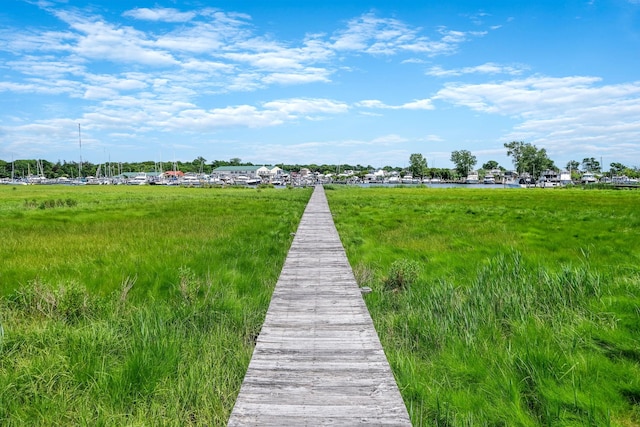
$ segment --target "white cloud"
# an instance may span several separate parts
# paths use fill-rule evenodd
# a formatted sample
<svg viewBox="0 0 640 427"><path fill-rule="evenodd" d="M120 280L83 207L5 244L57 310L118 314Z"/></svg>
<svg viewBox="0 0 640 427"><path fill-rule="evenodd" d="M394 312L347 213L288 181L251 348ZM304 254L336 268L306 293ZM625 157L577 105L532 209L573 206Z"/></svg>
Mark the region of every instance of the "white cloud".
<svg viewBox="0 0 640 427"><path fill-rule="evenodd" d="M364 100L359 102L355 105L366 108L379 109L390 108L381 101L377 100Z"/></svg>
<svg viewBox="0 0 640 427"><path fill-rule="evenodd" d="M405 64L422 64L426 63L426 61L422 59L416 58L409 58L411 59L404 60L400 63Z"/></svg>
<svg viewBox="0 0 640 427"><path fill-rule="evenodd" d="M368 62L385 60L385 67L397 58L397 62L425 64L429 57L454 53L461 45L486 34L481 31L460 31L442 26L428 31L400 20L367 13L350 20L340 29L320 34L308 34L297 40L278 39L276 35L260 33L248 15L225 12L211 8L184 12L173 8L140 8L126 11L124 23L111 22L105 17L59 4L46 10L61 21L55 31L32 28L0 30L0 51L6 52L1 68L6 78L0 84L0 92L18 97L33 94L60 97L44 100L43 104L74 105L57 111L47 110L47 114L77 118L87 130L108 131L111 136L135 135L148 142L147 132L210 132L225 128L264 128L355 113L362 116L386 114L391 110L400 112L434 110L434 102L446 102L484 112L514 117L520 123L513 131L540 140L570 135L577 142L588 120L596 117L589 129L605 136L609 129L630 141L635 132L634 103L638 98L623 98L622 94L636 89L636 84L627 87L603 86L598 79L587 77L556 79L540 77L504 82L469 85L448 83L433 97L389 104L376 98L380 94L373 86L357 96L358 102L329 99L340 87L340 78L347 73L372 73ZM468 75L519 75L527 69L523 66L488 63L455 69L432 67L426 74L445 77ZM324 150L326 146L398 145L408 141L387 128L388 135L370 140L347 139L305 147ZM23 131L28 141L37 141L35 128L11 127L11 137ZM44 127L60 123L43 117L33 122ZM248 93L231 94L259 90L261 101L252 101ZM431 134L419 142L442 141ZM275 85L280 92L274 101L270 88ZM317 91L321 84L326 84L327 93ZM163 23L152 27L141 20ZM602 110L593 99L602 97ZM354 99L345 89L344 99ZM73 99L83 100L82 104L71 103ZM298 88L310 84L308 91Z"/></svg>
<svg viewBox="0 0 640 427"><path fill-rule="evenodd" d="M420 99L422 100L417 100L407 103L404 104L400 106L400 109L417 110L432 110L435 108L432 103L430 99Z"/></svg>
<svg viewBox="0 0 640 427"><path fill-rule="evenodd" d="M86 90L84 95L84 99L90 100L109 99L113 98L117 93L113 90L105 87L89 86Z"/></svg>
<svg viewBox="0 0 640 427"><path fill-rule="evenodd" d="M148 76L138 73L129 73L128 75L122 76L105 74L97 75L86 75L86 81L91 84L116 91L135 91L144 89L148 87L148 83L145 81Z"/></svg>
<svg viewBox="0 0 640 427"><path fill-rule="evenodd" d="M25 52L43 52L64 53L68 51L68 43L75 39L75 33L67 31L38 31L30 29L19 30L7 28L0 31L0 49L13 53L17 55L21 55Z"/></svg>
<svg viewBox="0 0 640 427"><path fill-rule="evenodd" d="M192 58L182 62L181 66L182 68L191 72L203 73L208 75L211 74L226 73L230 73L234 71L234 66L230 64L223 63L223 62L203 60L194 58Z"/></svg>
<svg viewBox="0 0 640 427"><path fill-rule="evenodd" d="M26 82L0 82L0 92L6 91L7 92L24 93L44 95L65 95L76 98L77 97L81 97L83 92L83 86L74 81L65 79L46 79L34 78L29 80Z"/></svg>
<svg viewBox="0 0 640 427"><path fill-rule="evenodd" d="M356 106L373 109L381 109L404 110L432 110L435 108L432 103L431 99L419 99L421 100L416 100L400 105L392 106L394 105L388 105L379 100L364 100L357 103Z"/></svg>
<svg viewBox="0 0 640 427"><path fill-rule="evenodd" d="M374 13L368 13L349 21L345 30L337 32L333 39L332 48L338 51L358 51L376 55L393 55L402 52L420 53L432 56L452 53L457 50L458 45L475 37L481 37L487 33L481 32L467 32L450 30L444 27L438 29L439 39L432 40L425 36L421 35L422 28L412 27L399 20L390 18L378 18Z"/></svg>
<svg viewBox="0 0 640 427"><path fill-rule="evenodd" d="M396 134L389 134L369 139L344 139L300 142L288 144L277 143L262 143L250 147L250 152L254 153L254 158L263 161L276 163L281 162L283 158L289 158L292 163L306 164L312 158L316 164L336 164L334 152L339 151L343 153L340 162L351 164L363 164L363 159L368 159L364 164L383 165L395 165L405 163L409 156L409 152L404 145L411 140ZM346 152L341 150L347 148Z"/></svg>
<svg viewBox="0 0 640 427"><path fill-rule="evenodd" d="M231 106L209 110L196 109L184 110L162 123L158 122L158 125L180 129L206 129L213 130L226 127L239 127L256 128L276 126L305 116L309 114L334 114L345 110L345 107L328 100L311 100L294 99L290 100L273 101L263 104L261 108L248 105Z"/></svg>
<svg viewBox="0 0 640 427"><path fill-rule="evenodd" d="M7 61L4 65L27 76L46 76L51 79L73 76L82 76L85 72L85 66L68 61L61 61L52 56L27 56L21 60L15 61Z"/></svg>
<svg viewBox="0 0 640 427"><path fill-rule="evenodd" d="M4 142L0 148L4 153L28 153L33 156L37 157L52 150L61 150L70 145L69 141L73 141L72 145L76 148L78 123L68 119L55 119L25 124L19 123L14 126L4 126L0 128L0 134L5 134L8 136L6 146ZM41 141L47 141L47 144L42 144Z"/></svg>
<svg viewBox="0 0 640 427"><path fill-rule="evenodd" d="M289 116L297 117L299 115L323 113L324 114L335 114L346 113L349 108L345 103L343 103L327 99L307 99L298 98L294 99L290 99L273 101L262 104L265 109L276 110L286 114Z"/></svg>
<svg viewBox="0 0 640 427"><path fill-rule="evenodd" d="M468 18L476 25L481 25L483 24L486 17L490 17L492 15L491 14L481 11L474 14L467 15Z"/></svg>
<svg viewBox="0 0 640 427"><path fill-rule="evenodd" d="M404 143L410 141L406 138L400 136L396 134L389 134L372 139L368 144L371 145L396 145Z"/></svg>
<svg viewBox="0 0 640 427"><path fill-rule="evenodd" d="M429 142L440 142L444 141L443 138L438 135L430 134L421 139L422 141Z"/></svg>
<svg viewBox="0 0 640 427"><path fill-rule="evenodd" d="M519 75L528 69L528 67L520 65L507 66L490 62L476 66L459 68L457 69L445 69L440 66L431 67L426 73L428 75L438 77L444 77L459 76L467 74L496 74Z"/></svg>
<svg viewBox="0 0 640 427"><path fill-rule="evenodd" d="M520 122L505 135L505 139L525 140L545 147L552 153L615 151L626 144L636 144L640 137L640 82L612 85L603 85L600 78L585 76L574 76L561 78L537 76L529 78L495 83L471 84L448 84L433 98L482 112L509 116Z"/></svg>
<svg viewBox="0 0 640 427"><path fill-rule="evenodd" d="M205 109L191 103L173 102L152 97L147 99L136 97L122 97L117 100L104 101L90 113L85 114L84 119L97 129L119 129L140 130L139 127L151 127L156 130L168 132L178 130L182 132L213 131L224 128L258 128L276 126L299 119L310 120L329 115L346 113L349 108L346 104L327 99L309 99L295 98L270 101L257 106L249 105L240 105L209 109ZM96 96L100 96L96 89Z"/></svg>
<svg viewBox="0 0 640 427"><path fill-rule="evenodd" d="M271 51L249 52L228 53L223 56L226 58L235 62L243 62L261 70L271 71L292 70L298 70L304 67L300 64L300 59L293 54L293 52L287 52L283 49L275 49Z"/></svg>
<svg viewBox="0 0 640 427"><path fill-rule="evenodd" d="M167 89L147 84L160 75L166 76L174 94L184 99L205 94L209 95L238 91L253 91L275 85L303 85L313 83L330 83L336 71L351 72L356 68L336 62L337 53L348 54L362 52L391 55L403 52L434 54L450 52L459 44L476 34L438 28L439 40L432 41L421 34L423 30L396 19L381 18L372 13L367 13L348 22L345 29L334 32L333 37L322 34L308 34L299 43L280 41L266 36L256 35L249 16L238 13L229 13L211 8L185 12L172 8L138 8L124 12L124 16L139 20L163 21L169 25L160 32L152 32L131 26L112 23L100 16L90 15L80 9L44 6L46 10L68 26L65 31L46 31L26 30L15 33L0 32L0 42L5 50L13 52L22 59L7 62L6 66L23 76L34 76L44 86L38 87L34 78L1 85L0 90L30 91L40 93L73 93L74 97L93 99L117 98L124 92L161 90L160 96L168 95ZM99 76L108 73L118 77L119 81L106 84L99 91L97 87ZM73 92L64 85L56 85L45 80L54 80L61 84L66 77L78 79ZM422 101L392 108L431 109L427 102ZM125 77L132 66L138 68L143 76L134 81ZM102 72L104 62L110 62L110 71Z"/></svg>
<svg viewBox="0 0 640 427"><path fill-rule="evenodd" d="M327 69L310 67L298 73L271 73L262 79L263 82L268 85L274 84L289 85L294 85L318 82L329 82L329 72Z"/></svg>
<svg viewBox="0 0 640 427"><path fill-rule="evenodd" d="M568 108L574 109L584 105L596 102L607 102L610 95L627 96L635 92L632 88L637 85L609 86L593 86L602 79L594 77L575 76L562 78L544 77L532 77L524 79L501 82L476 84L446 84L434 98L441 99L459 105L464 105L473 109L480 111L512 115L530 116L542 113L562 113Z"/></svg>
<svg viewBox="0 0 640 427"><path fill-rule="evenodd" d="M206 110L199 109L189 110L185 110L163 122L157 124L170 128L190 131L199 130L212 130L227 127L243 127L256 128L279 125L283 123L283 115L276 111L270 110L262 110L250 105L242 105Z"/></svg>
<svg viewBox="0 0 640 427"><path fill-rule="evenodd" d="M197 53L211 53L218 54L230 48L253 37L247 17L217 12L212 14L202 13L207 21L199 21L195 20L166 33L158 34L156 40L156 46L173 51Z"/></svg>
<svg viewBox="0 0 640 427"><path fill-rule="evenodd" d="M193 12L180 12L179 10L171 8L156 8L152 9L146 8L137 8L123 13L123 16L131 17L136 19L152 21L175 22L187 22L194 18L196 14Z"/></svg>
<svg viewBox="0 0 640 427"><path fill-rule="evenodd" d="M64 48L74 54L94 60L104 60L129 63L137 63L155 66L177 65L175 58L168 52L154 46L154 41L143 32L130 27L112 25L99 18L87 17L78 13L73 13L66 10L60 10L54 12L57 17L69 25L75 31L73 38L69 38Z"/></svg>
<svg viewBox="0 0 640 427"><path fill-rule="evenodd" d="M229 51L221 54L223 59L237 64L236 67L252 71L243 73L245 77L244 85L252 89L275 84L281 84L288 85L330 81L330 77L333 72L331 69L317 65L328 61L332 54L330 50L315 38L306 39L301 47L288 47L274 41L261 38L251 38L227 49ZM246 80L247 76L252 76L252 80Z"/></svg>

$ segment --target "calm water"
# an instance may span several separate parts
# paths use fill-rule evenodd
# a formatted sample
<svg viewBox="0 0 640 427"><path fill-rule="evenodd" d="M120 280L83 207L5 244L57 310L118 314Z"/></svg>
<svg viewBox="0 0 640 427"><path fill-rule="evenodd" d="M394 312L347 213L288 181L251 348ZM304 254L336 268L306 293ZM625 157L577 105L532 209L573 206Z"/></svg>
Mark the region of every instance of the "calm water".
<svg viewBox="0 0 640 427"><path fill-rule="evenodd" d="M449 183L435 184L428 183L424 184L354 184L363 188L370 187L415 187L442 188L467 188L490 189L499 189L510 188L505 185L501 184L461 184Z"/></svg>

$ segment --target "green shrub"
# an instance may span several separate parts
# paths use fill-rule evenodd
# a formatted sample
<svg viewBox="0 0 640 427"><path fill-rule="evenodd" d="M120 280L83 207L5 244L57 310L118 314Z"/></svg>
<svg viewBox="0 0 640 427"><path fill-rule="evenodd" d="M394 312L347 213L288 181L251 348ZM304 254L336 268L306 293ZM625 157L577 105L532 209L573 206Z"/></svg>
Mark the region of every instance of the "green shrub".
<svg viewBox="0 0 640 427"><path fill-rule="evenodd" d="M59 208L66 207L74 207L78 204L77 200L70 198L65 199L67 200L59 199L53 199L45 200L39 203L35 199L31 200L24 200L24 207L28 209L34 208L45 209Z"/></svg>
<svg viewBox="0 0 640 427"><path fill-rule="evenodd" d="M401 259L393 262L388 275L385 279L383 284L386 290L394 291L398 291L406 289L416 282L420 271L420 266L416 261L405 259Z"/></svg>
<svg viewBox="0 0 640 427"><path fill-rule="evenodd" d="M16 307L21 310L32 315L40 315L50 319L58 319L68 323L74 323L81 319L91 315L95 310L95 304L85 287L79 285L75 283L70 283L66 285L55 286L37 281L34 281L18 290L13 297L13 301Z"/></svg>
<svg viewBox="0 0 640 427"><path fill-rule="evenodd" d="M193 303L197 298L201 288L201 284L195 273L191 269L187 267L179 267L179 287L180 293L184 301L188 305Z"/></svg>

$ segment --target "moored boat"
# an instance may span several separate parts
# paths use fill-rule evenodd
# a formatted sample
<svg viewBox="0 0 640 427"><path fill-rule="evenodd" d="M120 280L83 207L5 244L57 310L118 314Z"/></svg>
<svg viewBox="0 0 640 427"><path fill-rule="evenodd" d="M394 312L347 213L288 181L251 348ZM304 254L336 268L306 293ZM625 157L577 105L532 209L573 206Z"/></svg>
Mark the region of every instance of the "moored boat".
<svg viewBox="0 0 640 427"><path fill-rule="evenodd" d="M483 181L484 184L495 184L495 178L493 174L489 173L487 173L484 178Z"/></svg>
<svg viewBox="0 0 640 427"><path fill-rule="evenodd" d="M477 173L478 172L473 171L468 174L465 180L465 183L468 184L478 184L479 182L479 177Z"/></svg>
<svg viewBox="0 0 640 427"><path fill-rule="evenodd" d="M584 184L589 184L596 183L597 181L597 179L593 173L589 172L584 172L582 175L581 179L581 183Z"/></svg>
<svg viewBox="0 0 640 427"><path fill-rule="evenodd" d="M128 185L146 185L148 182L148 177L146 173L140 173L136 175L131 179L129 180L127 182Z"/></svg>

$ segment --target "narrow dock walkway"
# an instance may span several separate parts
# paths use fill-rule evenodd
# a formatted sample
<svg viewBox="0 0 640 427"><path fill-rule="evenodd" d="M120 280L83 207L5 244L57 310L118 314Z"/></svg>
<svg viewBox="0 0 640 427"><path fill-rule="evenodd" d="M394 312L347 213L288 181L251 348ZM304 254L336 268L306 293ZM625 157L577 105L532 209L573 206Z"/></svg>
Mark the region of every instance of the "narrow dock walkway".
<svg viewBox="0 0 640 427"><path fill-rule="evenodd" d="M317 186L305 210L272 297L268 311L240 392L229 420L228 426L247 426L386 425L411 426L409 417L335 227L323 187Z"/></svg>

